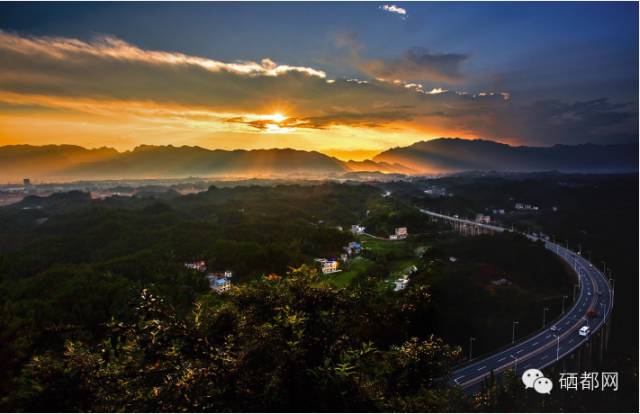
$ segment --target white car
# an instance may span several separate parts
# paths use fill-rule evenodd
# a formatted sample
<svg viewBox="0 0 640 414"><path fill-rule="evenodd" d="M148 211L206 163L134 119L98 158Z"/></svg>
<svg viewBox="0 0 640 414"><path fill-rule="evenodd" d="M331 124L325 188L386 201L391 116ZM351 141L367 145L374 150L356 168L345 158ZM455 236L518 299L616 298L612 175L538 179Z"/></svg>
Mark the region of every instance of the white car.
<svg viewBox="0 0 640 414"><path fill-rule="evenodd" d="M579 331L579 335L582 336L586 337L589 333L590 332L590 328L589 327L585 325L586 326L582 326Z"/></svg>
<svg viewBox="0 0 640 414"><path fill-rule="evenodd" d="M558 331L558 327L555 325L554 325L550 327L550 330L554 332Z"/></svg>

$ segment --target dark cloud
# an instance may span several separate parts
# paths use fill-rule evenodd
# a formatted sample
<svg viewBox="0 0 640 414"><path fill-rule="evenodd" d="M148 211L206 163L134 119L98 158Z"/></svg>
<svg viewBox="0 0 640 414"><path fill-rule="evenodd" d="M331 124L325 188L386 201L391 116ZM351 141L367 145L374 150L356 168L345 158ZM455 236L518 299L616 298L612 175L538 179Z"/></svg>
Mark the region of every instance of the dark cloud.
<svg viewBox="0 0 640 414"><path fill-rule="evenodd" d="M460 71L460 65L470 57L466 54L452 53L432 53L427 49L418 47L414 47L406 51L401 58L391 59L364 59L358 64L358 68L367 74L373 77L391 80L399 79L405 81L431 81L451 83L458 83L464 79Z"/></svg>
<svg viewBox="0 0 640 414"><path fill-rule="evenodd" d="M551 145L559 143L566 144L590 143L607 144L638 142L638 110L636 104L622 103L612 103L607 99L603 98L595 100L570 102L555 100L549 100L537 101L531 104L511 107L504 111L491 115L492 122L485 125L476 124L476 128L480 127L480 132L489 136L508 137L522 144Z"/></svg>
<svg viewBox="0 0 640 414"><path fill-rule="evenodd" d="M529 105L522 105L504 93L467 93L441 89L424 90L420 84L403 82L402 79L460 79L459 65L467 55L451 54L433 54L423 50L411 50L402 59L374 62L359 59L359 51L353 55L373 77L402 78L396 82L367 79L330 79L324 72L311 68L277 64L268 59L257 62L224 62L176 53L144 50L111 37L87 43L68 38L27 38L0 31L0 105L0 110L7 113L7 105L20 105L24 108L52 108L73 111L110 111L118 117L134 114L141 118L146 116L242 124L257 130L267 130L275 124L278 128L327 129L337 126L380 128L408 127L415 131L447 131L462 132L469 136L532 144L595 142L618 142L638 139L637 105L613 103L606 99L568 103L557 100L540 101ZM278 112L273 103L286 103L284 119L275 120L257 116Z"/></svg>
<svg viewBox="0 0 640 414"><path fill-rule="evenodd" d="M407 50L398 58L374 58L366 57L363 52L364 48L360 42L358 34L353 32L334 34L335 45L341 50L347 52L347 57L343 64L353 67L365 75L390 81L397 80L408 82L423 82L455 84L464 80L464 76L461 72L461 65L471 56L461 53L437 53L422 47L414 47Z"/></svg>

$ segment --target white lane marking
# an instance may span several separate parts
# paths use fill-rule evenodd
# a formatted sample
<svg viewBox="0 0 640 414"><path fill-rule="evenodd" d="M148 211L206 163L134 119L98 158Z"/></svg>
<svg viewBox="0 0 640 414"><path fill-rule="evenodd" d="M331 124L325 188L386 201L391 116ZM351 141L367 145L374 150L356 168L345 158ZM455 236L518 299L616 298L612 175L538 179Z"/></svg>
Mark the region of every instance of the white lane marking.
<svg viewBox="0 0 640 414"><path fill-rule="evenodd" d="M547 358L549 356L547 355L544 356L540 359L544 359L543 360Z"/></svg>
<svg viewBox="0 0 640 414"><path fill-rule="evenodd" d="M535 342L531 345L534 346L535 346L539 343L537 342Z"/></svg>
<svg viewBox="0 0 640 414"><path fill-rule="evenodd" d="M524 351L524 349L521 349L517 351L516 354L520 353Z"/></svg>
<svg viewBox="0 0 640 414"><path fill-rule="evenodd" d="M454 380L455 383L458 383L460 379L464 378L464 374L463 376L461 376L455 379Z"/></svg>
<svg viewBox="0 0 640 414"><path fill-rule="evenodd" d="M477 369L479 370L476 371L480 371L486 368L486 364L485 366L483 366Z"/></svg>
<svg viewBox="0 0 640 414"><path fill-rule="evenodd" d="M575 340L573 339L571 339L567 342L570 343L571 343Z"/></svg>
<svg viewBox="0 0 640 414"><path fill-rule="evenodd" d="M505 357L502 358L497 361L500 362L501 362L505 360L507 358Z"/></svg>
<svg viewBox="0 0 640 414"><path fill-rule="evenodd" d="M546 336L545 339L547 339L551 337L553 335L550 334Z"/></svg>

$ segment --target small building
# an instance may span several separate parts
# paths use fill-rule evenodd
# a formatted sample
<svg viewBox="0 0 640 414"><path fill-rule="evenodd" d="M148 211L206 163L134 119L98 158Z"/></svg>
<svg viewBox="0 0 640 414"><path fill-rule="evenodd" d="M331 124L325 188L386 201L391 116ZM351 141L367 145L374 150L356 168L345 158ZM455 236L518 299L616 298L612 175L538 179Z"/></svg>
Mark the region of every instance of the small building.
<svg viewBox="0 0 640 414"><path fill-rule="evenodd" d="M189 269L195 270L203 272L206 272L206 264L204 260L199 260L201 261L188 262L184 263L184 266Z"/></svg>
<svg viewBox="0 0 640 414"><path fill-rule="evenodd" d="M397 227L399 228L395 228L395 233L396 239L403 239L407 237L408 235L407 227Z"/></svg>
<svg viewBox="0 0 640 414"><path fill-rule="evenodd" d="M330 259L319 258L314 260L320 264L321 272L324 274L329 274L334 273L342 271L338 269L339 263L337 260L330 258Z"/></svg>
<svg viewBox="0 0 640 414"><path fill-rule="evenodd" d="M347 247L346 249L348 254L351 255L355 255L360 254L362 250L362 246L360 243L356 242L350 242Z"/></svg>
<svg viewBox="0 0 640 414"><path fill-rule="evenodd" d="M227 291L231 288L231 283L228 279L224 278L220 278L222 279L215 279L215 281L211 284L210 285L211 289L217 293L220 294Z"/></svg>
<svg viewBox="0 0 640 414"><path fill-rule="evenodd" d="M515 207L518 210L531 210L535 211L539 210L539 207L534 205L529 204L517 203L516 202Z"/></svg>
<svg viewBox="0 0 640 414"><path fill-rule="evenodd" d="M222 273L208 273L205 278L208 280L210 289L215 292L220 294L230 289L231 283L228 278L224 277Z"/></svg>
<svg viewBox="0 0 640 414"><path fill-rule="evenodd" d="M29 193L32 192L33 189L30 178L24 178L23 181L23 185L24 191L25 193Z"/></svg>
<svg viewBox="0 0 640 414"><path fill-rule="evenodd" d="M394 283L395 284L394 291L399 291L404 290L407 286L409 282L407 275L405 275L401 278L397 279Z"/></svg>
<svg viewBox="0 0 640 414"><path fill-rule="evenodd" d="M352 225L351 228L351 232L356 235L361 234L362 234L365 232L365 228L364 226L356 225Z"/></svg>
<svg viewBox="0 0 640 414"><path fill-rule="evenodd" d="M233 272L229 270L224 270L226 271L217 271L211 272L207 275L218 279L222 279L224 278L229 279L233 277Z"/></svg>
<svg viewBox="0 0 640 414"><path fill-rule="evenodd" d="M490 223L491 219L491 217L487 215L479 214L477 214L476 217L475 221L478 223L483 223L487 224Z"/></svg>

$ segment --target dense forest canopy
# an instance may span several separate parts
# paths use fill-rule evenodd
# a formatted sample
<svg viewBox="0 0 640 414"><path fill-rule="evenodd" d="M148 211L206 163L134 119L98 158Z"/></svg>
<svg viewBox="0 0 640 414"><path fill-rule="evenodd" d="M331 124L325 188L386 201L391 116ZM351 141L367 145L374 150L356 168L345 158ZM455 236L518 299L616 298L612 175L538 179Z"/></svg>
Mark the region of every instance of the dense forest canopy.
<svg viewBox="0 0 640 414"><path fill-rule="evenodd" d="M464 362L469 332L477 336L476 353L488 352L508 342L512 318L520 319L522 335L539 328L539 308L549 305L552 315L560 314L560 296L570 293L574 283L570 272L541 245L514 234L463 238L440 224L430 222L414 206L458 202L480 212L485 201L466 196L427 198L423 190L431 182L378 183L213 187L201 193L182 196L172 191L96 200L81 192L55 194L46 198L32 196L0 210L0 365L5 375L0 381L1 407L8 410L131 411L291 411L429 411L498 409L496 395L512 395L499 401L517 410L522 399L508 374L500 383L486 384L484 397L469 398L443 380L454 365ZM213 294L201 272L185 268L185 261L204 260L209 270L233 270L232 289L224 295ZM339 256L350 241L360 242L364 248L360 256L342 264L342 272L329 276L319 273L314 258ZM406 290L394 293L392 280L409 266L417 267ZM395 242L383 241L399 226L409 227L409 239ZM352 223L366 226L366 236L350 233ZM558 402L528 401L528 406L551 407ZM510 284L498 288L491 282L506 278ZM535 265L520 266L523 257ZM441 181L452 188L460 183Z"/></svg>

